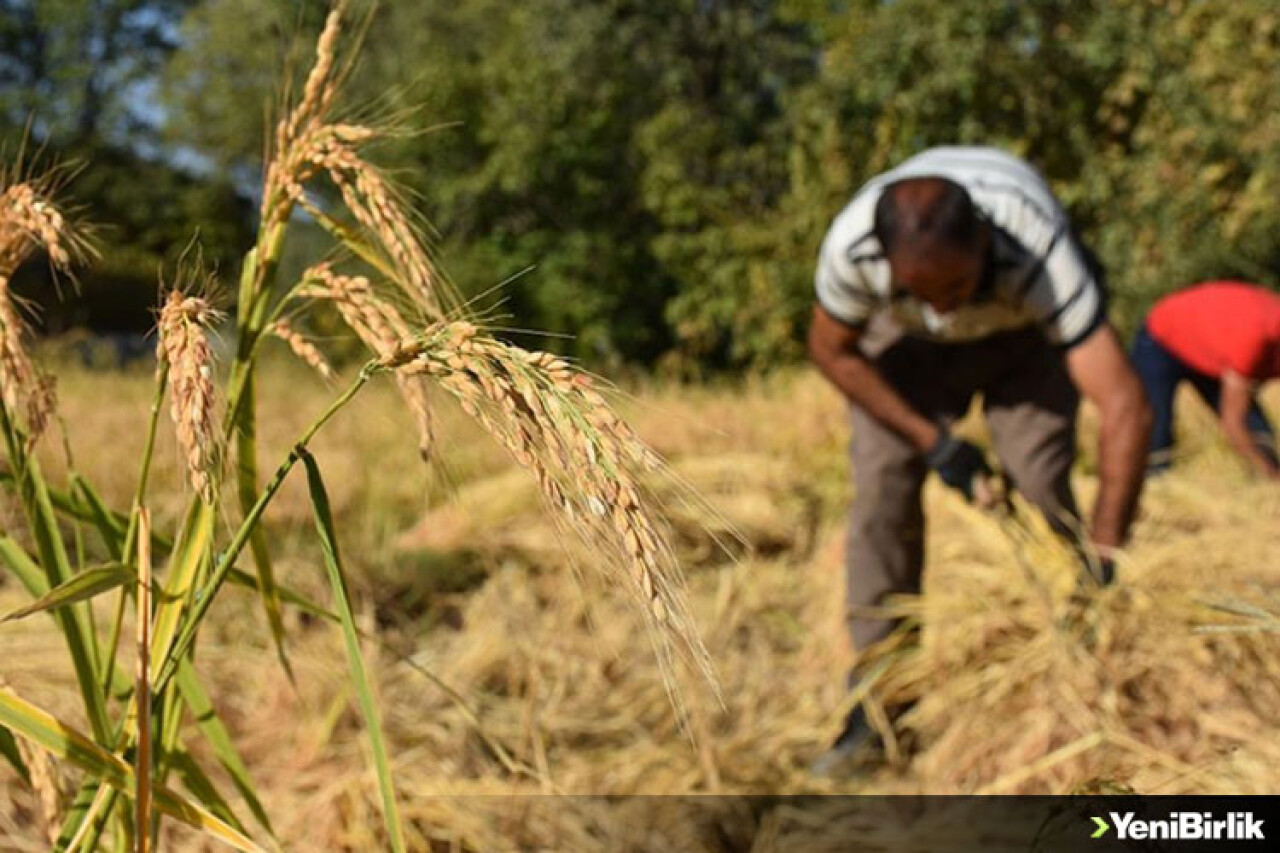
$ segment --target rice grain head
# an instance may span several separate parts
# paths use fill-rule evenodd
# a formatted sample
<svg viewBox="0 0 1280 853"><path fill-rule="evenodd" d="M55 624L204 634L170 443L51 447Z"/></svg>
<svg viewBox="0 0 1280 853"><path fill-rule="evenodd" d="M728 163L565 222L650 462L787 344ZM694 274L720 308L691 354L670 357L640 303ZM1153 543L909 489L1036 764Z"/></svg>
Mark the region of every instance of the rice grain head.
<svg viewBox="0 0 1280 853"><path fill-rule="evenodd" d="M333 302L344 322L373 354L381 358L395 352L399 342L411 337L411 327L393 302L376 292L369 280L362 276L348 276L335 273L328 264L323 263L312 267L304 275L304 281L311 282L299 291L304 297ZM415 423L418 434L420 456L425 460L429 459L433 441L433 427L424 378L396 373L397 386Z"/></svg>
<svg viewBox="0 0 1280 853"><path fill-rule="evenodd" d="M326 380L334 379L334 372L328 361L316 346L284 320L280 320L273 323L269 329L270 333L287 343L292 351L299 359L313 368Z"/></svg>
<svg viewBox="0 0 1280 853"><path fill-rule="evenodd" d="M209 328L221 316L205 298L187 295L177 289L170 291L160 312L158 357L168 364L171 413L191 484L206 503L213 503L216 498L217 467L219 463L216 435L215 393L213 381L213 360L208 338Z"/></svg>
<svg viewBox="0 0 1280 853"><path fill-rule="evenodd" d="M68 273L74 260L91 253L92 249L52 201L50 196L56 188L56 175L50 173L5 186L0 191L0 392L5 406L12 414L26 410L30 442L38 438L52 413L52 385L34 367L26 350L27 326L20 315L9 284L18 267L40 248L45 250L55 271Z"/></svg>
<svg viewBox="0 0 1280 853"><path fill-rule="evenodd" d="M25 340L27 333L26 325L19 316L8 290L8 279L0 276L0 395L7 410L13 413L19 412L34 383L35 370L26 351Z"/></svg>
<svg viewBox="0 0 1280 853"><path fill-rule="evenodd" d="M457 299L437 272L427 250L422 230L415 224L412 207L390 179L358 153L359 147L394 132L394 128L375 128L333 120L332 115L340 81L337 66L337 43L341 32L346 4L340 1L333 6L317 44L316 59L304 85L302 98L277 124L274 149L268 163L262 205L263 234L270 233L286 224L295 205L310 206L304 186L318 176L327 175L339 192L351 216L373 239L373 248L380 250L395 271L395 283L423 316L438 321L445 316L445 303L456 304Z"/></svg>
<svg viewBox="0 0 1280 853"><path fill-rule="evenodd" d="M401 375L431 377L460 403L461 407L533 475L561 532L580 537L606 557L600 563L608 581L626 590L642 607L676 706L670 667L675 653L691 663L714 688L716 680L690 613L676 555L651 500L639 482L639 471L659 465L656 455L635 438L594 388L591 379L556 356L530 352L480 333L469 321L456 321L439 325L381 357L380 365Z"/></svg>
<svg viewBox="0 0 1280 853"><path fill-rule="evenodd" d="M317 46L317 58L297 106L280 121L264 190L263 220L267 228L283 227L295 205L314 210L304 192L307 182L326 175L338 190L347 210L373 242L372 248L389 260L388 276L400 299L390 298L361 276L340 276L324 263L309 270L299 291L303 297L333 301L343 320L395 378L420 427L422 451L429 447L431 427L424 382L436 381L535 478L562 531L582 536L608 555L609 575L642 603L670 689L670 652L678 648L714 686L709 659L688 611L674 554L636 475L646 468L661 470L661 462L627 430L586 376L552 355L522 351L483 334L445 305L458 305L433 265L405 199L384 175L362 157L358 149L386 132L333 120L335 52L343 7L334 6ZM367 260L363 238L359 245L341 238Z"/></svg>

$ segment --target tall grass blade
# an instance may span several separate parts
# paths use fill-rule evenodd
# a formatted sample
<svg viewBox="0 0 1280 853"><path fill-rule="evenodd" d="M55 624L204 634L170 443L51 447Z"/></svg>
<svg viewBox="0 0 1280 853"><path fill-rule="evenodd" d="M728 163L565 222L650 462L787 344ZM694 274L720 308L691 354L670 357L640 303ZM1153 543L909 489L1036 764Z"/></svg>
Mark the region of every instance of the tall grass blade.
<svg viewBox="0 0 1280 853"><path fill-rule="evenodd" d="M107 751L82 733L65 724L43 710L22 699L8 689L0 689L0 724L30 740L55 756L76 766L120 792L135 790L135 775L133 770L122 758ZM262 849L247 837L182 795L162 787L155 787L154 800L158 810L248 853L261 853Z"/></svg>
<svg viewBox="0 0 1280 853"><path fill-rule="evenodd" d="M341 620L336 614L289 586L281 583L277 588L281 602L292 606L309 615L337 623ZM247 572L233 567L228 571L227 581L236 586L251 590L258 590L257 578Z"/></svg>
<svg viewBox="0 0 1280 853"><path fill-rule="evenodd" d="M39 598L35 602L12 611L0 618L0 623L24 618L36 613L55 610L83 601L89 600L135 579L135 573L131 567L115 563L84 570Z"/></svg>
<svg viewBox="0 0 1280 853"><path fill-rule="evenodd" d="M86 786L81 787L76 799L72 806L54 848L57 852L76 853L87 846L91 849L95 849L104 821L99 819L105 808L109 808L119 794L108 785Z"/></svg>
<svg viewBox="0 0 1280 853"><path fill-rule="evenodd" d="M53 509L67 520L97 524L99 520L95 511L81 495L73 495L55 488L46 483L46 490ZM105 520L112 531L123 533L127 529L128 519L124 514L105 507L107 515ZM152 534L154 552L168 552L172 547L172 542L163 532L156 530ZM17 481L11 472L0 469L0 484L16 485Z"/></svg>
<svg viewBox="0 0 1280 853"><path fill-rule="evenodd" d="M9 537L0 535L0 560L7 564L30 594L37 597L44 594L48 589L46 578L41 568L16 541Z"/></svg>
<svg viewBox="0 0 1280 853"><path fill-rule="evenodd" d="M201 804L213 814L241 833L247 834L245 827L213 782L190 754L184 750L179 750L166 756L166 762L176 773L184 785Z"/></svg>
<svg viewBox="0 0 1280 853"><path fill-rule="evenodd" d="M73 573L37 458L26 455L21 436L10 420L4 406L0 404L0 427L5 435L10 462L19 473L17 485L32 537L36 542L39 559L45 578L45 589L53 588L69 579ZM97 642L89 621L87 608L74 606L68 609L55 611L55 618L64 634L91 727L97 739L106 743L110 728L104 699L98 686Z"/></svg>
<svg viewBox="0 0 1280 853"><path fill-rule="evenodd" d="M176 683L200 730L212 748L215 756L231 778L232 782L259 824L274 837L274 830L263 806L257 795L255 786L225 726L222 722L189 659L185 658L179 662Z"/></svg>
<svg viewBox="0 0 1280 853"><path fill-rule="evenodd" d="M306 468L311 501L317 528L334 597L335 607L341 618L347 657L368 731L384 810L384 817L392 850L401 853L406 849L391 773L376 702L360 650L358 630L351 607L339 553L329 499L318 466L310 453L303 449L300 456Z"/></svg>
<svg viewBox="0 0 1280 853"><path fill-rule="evenodd" d="M201 564L210 548L214 522L214 508L199 500L194 500L181 536L171 555L163 599L156 608L150 656L159 666L167 661L171 645L182 624Z"/></svg>
<svg viewBox="0 0 1280 853"><path fill-rule="evenodd" d="M30 784L30 776L29 771L19 751L13 735L7 728L0 727L0 753L17 772L24 782Z"/></svg>
<svg viewBox="0 0 1280 853"><path fill-rule="evenodd" d="M243 387L239 422L237 434L237 490L241 511L246 514L251 511L258 497L258 486L256 428L256 386L250 365L249 372ZM274 571L264 532L261 527L254 527L249 543L258 578L258 590L278 659L291 681L294 676L288 660L285 643L285 632Z"/></svg>
<svg viewBox="0 0 1280 853"><path fill-rule="evenodd" d="M89 518L85 519L97 530L112 559L122 560L125 532L124 527L89 483L78 475L73 475L71 485L73 493L77 493L83 505L87 509Z"/></svg>

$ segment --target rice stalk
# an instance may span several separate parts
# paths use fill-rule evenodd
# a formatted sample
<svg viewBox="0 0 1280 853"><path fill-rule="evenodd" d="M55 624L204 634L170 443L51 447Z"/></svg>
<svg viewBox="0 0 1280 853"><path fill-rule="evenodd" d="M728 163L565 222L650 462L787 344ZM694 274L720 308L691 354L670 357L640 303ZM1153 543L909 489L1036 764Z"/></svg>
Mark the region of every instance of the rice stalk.
<svg viewBox="0 0 1280 853"><path fill-rule="evenodd" d="M357 154L357 147L378 137L379 131L336 121L332 116L345 67L337 60L347 3L339 0L333 4L316 47L316 57L304 85L301 99L279 119L265 172L258 238L242 269L236 328L240 345L229 376L227 429L235 436L237 494L241 512L249 514L258 496L256 428L255 347L271 321L280 319L288 298L270 304L288 225L297 204L309 205L304 185L326 172L340 189L355 218L384 245L400 280L415 282L413 290L405 294L419 306L419 312L440 312L428 255L401 198L381 175ZM283 644L283 626L270 556L263 534L258 531L250 543L260 583L263 604L282 665L289 670ZM430 427L421 390L402 386L411 408L418 414L421 452L425 455L430 447Z"/></svg>
<svg viewBox="0 0 1280 853"><path fill-rule="evenodd" d="M151 612L151 526L149 510L140 506L138 513L139 522L136 626L136 649L135 694L138 735L136 758L136 771L137 789L135 793L137 848L138 853L149 853L151 839L152 753L150 664L149 659Z"/></svg>
<svg viewBox="0 0 1280 853"><path fill-rule="evenodd" d="M367 277L342 275L334 272L329 264L321 263L310 268L303 276L304 285L299 291L300 297L329 301L336 307L345 323L375 356L385 357L396 351L399 343L412 337L412 328L392 301L377 293ZM425 385L422 379L396 372L395 381L418 431L420 455L425 459L429 458L433 440L432 422Z"/></svg>

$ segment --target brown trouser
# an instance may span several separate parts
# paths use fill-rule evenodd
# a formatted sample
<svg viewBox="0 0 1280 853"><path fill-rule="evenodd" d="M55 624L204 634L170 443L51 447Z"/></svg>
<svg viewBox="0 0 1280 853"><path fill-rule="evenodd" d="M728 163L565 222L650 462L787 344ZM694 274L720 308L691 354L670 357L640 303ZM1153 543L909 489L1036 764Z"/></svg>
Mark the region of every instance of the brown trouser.
<svg viewBox="0 0 1280 853"><path fill-rule="evenodd" d="M974 394L982 394L984 413L1000 463L1018 491L1041 510L1059 532L1068 529L1064 519L1077 515L1068 475L1075 455L1075 422L1079 398L1061 355L1034 329L1002 333L973 342L940 344L904 335L886 318L876 318L864 338L864 349L887 380L921 415L946 425L964 415ZM853 405L851 452L855 489L847 546L847 586L848 626L857 651L891 633L895 623L864 610L882 603L888 595L920 592L924 557L924 520L920 496L928 469L920 453L911 443Z"/></svg>

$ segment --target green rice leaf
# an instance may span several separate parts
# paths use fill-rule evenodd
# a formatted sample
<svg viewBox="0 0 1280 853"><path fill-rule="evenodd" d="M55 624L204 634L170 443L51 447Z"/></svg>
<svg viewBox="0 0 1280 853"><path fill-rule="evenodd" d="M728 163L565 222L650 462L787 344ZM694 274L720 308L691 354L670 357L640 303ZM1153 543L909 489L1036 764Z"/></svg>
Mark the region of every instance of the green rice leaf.
<svg viewBox="0 0 1280 853"><path fill-rule="evenodd" d="M334 597L335 608L341 617L345 647L358 699L366 721L383 805L384 817L392 850L401 853L406 849L395 796L394 787L377 707L359 646L359 636L351 606L341 562L329 500L318 466L309 452L301 448L301 460L306 467L310 494L316 524Z"/></svg>
<svg viewBox="0 0 1280 853"><path fill-rule="evenodd" d="M106 750L81 733L6 689L0 689L0 724L45 749L58 758L71 763L122 793L134 791L136 778L132 767L120 757ZM156 787L154 791L155 804L158 810L247 853L261 853L262 849L242 833L183 796L164 787Z"/></svg>
<svg viewBox="0 0 1280 853"><path fill-rule="evenodd" d="M241 833L246 833L245 828L233 811L230 805L217 789L213 782L189 753L181 749L165 757L167 762L177 774L185 786L200 803L214 815Z"/></svg>
<svg viewBox="0 0 1280 853"><path fill-rule="evenodd" d="M236 435L238 464L236 469L238 496L242 512L249 513L258 498L256 426L256 387L251 367L247 370L240 401L239 428ZM258 579L256 587L266 615L270 633L280 662L292 680L292 673L285 646L285 632L272 561L266 542L265 532L261 526L254 526L249 543Z"/></svg>
<svg viewBox="0 0 1280 853"><path fill-rule="evenodd" d="M286 585L278 585L278 590L281 601L297 608L310 615L336 623L340 623L340 617L336 614L297 591ZM257 589L257 581L254 576L242 570L232 568L228 573L228 582L246 589Z"/></svg>
<svg viewBox="0 0 1280 853"><path fill-rule="evenodd" d="M0 560L7 564L31 595L36 596L43 595L48 589L47 581L43 572L39 566L16 541L6 536L0 536Z"/></svg>
<svg viewBox="0 0 1280 853"><path fill-rule="evenodd" d="M181 535L171 555L164 592L156 607L151 650L151 659L157 673L166 662L173 642L181 626L200 567L211 546L215 510L198 499L193 502Z"/></svg>
<svg viewBox="0 0 1280 853"><path fill-rule="evenodd" d="M89 599L134 580L136 576L131 567L118 563L112 563L102 566L88 569L76 575L69 580L43 595L34 602L11 612L0 618L0 622L21 619L33 614L52 610Z"/></svg>
<svg viewBox="0 0 1280 853"><path fill-rule="evenodd" d="M118 561L122 559L122 551L125 534L125 527L121 521L109 508L88 482L77 474L73 474L71 483L73 491L78 493L89 515L88 520L98 532L112 559Z"/></svg>
<svg viewBox="0 0 1280 853"><path fill-rule="evenodd" d="M13 734L6 727L0 727L0 753L14 768L25 782L30 782L29 772L19 751Z"/></svg>
<svg viewBox="0 0 1280 853"><path fill-rule="evenodd" d="M200 730L213 749L214 755L231 778L232 782L259 824L274 837L274 831L264 808L258 797L249 772L188 657L180 662L176 678L176 683Z"/></svg>
<svg viewBox="0 0 1280 853"><path fill-rule="evenodd" d="M21 474L16 480L32 538L35 542L45 584L38 594L71 579L73 571L39 463L35 457L25 455L20 437L13 427L4 408L0 405L0 427L4 432L10 461ZM63 633L90 724L96 738L106 742L110 728L104 699L98 685L98 656L97 639L92 629L87 608L80 605L55 611L54 617Z"/></svg>

